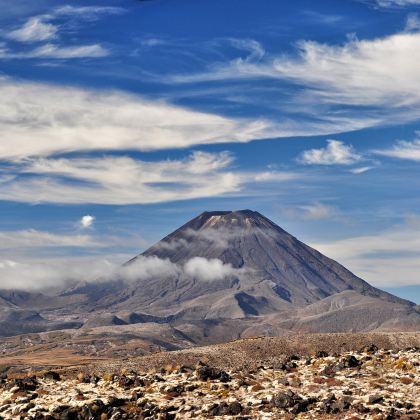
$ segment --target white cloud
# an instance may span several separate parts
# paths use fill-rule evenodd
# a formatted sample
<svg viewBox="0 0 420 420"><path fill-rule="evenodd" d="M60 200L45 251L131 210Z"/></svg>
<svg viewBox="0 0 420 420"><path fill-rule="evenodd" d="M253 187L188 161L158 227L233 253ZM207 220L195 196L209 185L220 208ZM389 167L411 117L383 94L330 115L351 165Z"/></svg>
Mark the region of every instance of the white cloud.
<svg viewBox="0 0 420 420"><path fill-rule="evenodd" d="M351 145L347 145L339 140L327 140L327 146L324 148L307 150L302 153L299 159L300 162L305 164L326 165L349 165L359 161L362 157L354 149Z"/></svg>
<svg viewBox="0 0 420 420"><path fill-rule="evenodd" d="M243 59L238 59L238 62L257 62L261 60L265 55L265 51L262 45L258 42L252 39L245 39L229 38L225 40L227 41L234 47L241 50L248 52L248 55Z"/></svg>
<svg viewBox="0 0 420 420"><path fill-rule="evenodd" d="M29 229L30 230L8 231L0 231L0 250L21 248L58 247L92 247L101 246L100 242L87 235L77 235L55 234L48 232Z"/></svg>
<svg viewBox="0 0 420 420"><path fill-rule="evenodd" d="M187 262L184 267L185 272L188 276L206 281L219 280L230 276L235 275L238 270L233 268L230 264L224 264L221 260L217 259L208 259L200 257L194 257Z"/></svg>
<svg viewBox="0 0 420 420"><path fill-rule="evenodd" d="M7 35L7 37L14 40L22 42L27 42L44 41L53 39L57 37L58 27L51 23L45 22L42 17L37 16L29 19L21 28L11 31Z"/></svg>
<svg viewBox="0 0 420 420"><path fill-rule="evenodd" d="M233 240L234 240L245 234L252 234L252 230L244 232L244 230L233 227L227 227L223 228L219 227L216 229L212 227L210 220L208 225L199 230L187 229L184 233L184 237L180 239L173 239L169 241L163 241L159 242L159 249L162 249L174 251L180 248L188 248L192 242L199 247L207 247L211 245L220 248L228 248Z"/></svg>
<svg viewBox="0 0 420 420"><path fill-rule="evenodd" d="M106 7L94 6L78 7L68 5L56 8L47 14L41 14L30 18L19 28L5 33L5 37L19 42L30 43L56 40L67 30L77 28L74 23L81 20L94 21L106 14L120 14L126 10L118 7ZM15 51L11 49L5 44L1 45L0 52L0 58L5 59L30 59L34 58L55 59L94 58L104 57L110 54L108 50L99 44L63 46L54 44L50 42L29 51ZM55 24L58 18L68 20L63 24Z"/></svg>
<svg viewBox="0 0 420 420"><path fill-rule="evenodd" d="M388 7L394 7L413 6L420 5L420 0L374 0L378 6L387 8Z"/></svg>
<svg viewBox="0 0 420 420"><path fill-rule="evenodd" d="M334 207L319 203L315 203L313 204L304 206L300 206L295 208L289 208L285 210L286 215L292 219L311 220L318 220L331 218L336 215L336 210Z"/></svg>
<svg viewBox="0 0 420 420"><path fill-rule="evenodd" d="M413 284L420 284L420 219L414 216L409 218L402 224L376 234L365 235L328 242L311 243L311 246L328 256L336 260L365 280L379 287L396 287Z"/></svg>
<svg viewBox="0 0 420 420"><path fill-rule="evenodd" d="M58 16L63 15L74 16L75 14L78 18L86 20L92 20L100 17L107 14L121 14L126 12L126 9L120 7L106 6L76 6L67 5L56 8L54 11L54 15Z"/></svg>
<svg viewBox="0 0 420 420"><path fill-rule="evenodd" d="M5 139L0 145L0 159L18 158L76 151L107 150L153 150L188 147L193 145L228 142L244 142L260 138L268 138L275 130L269 122L262 120L232 119L213 114L194 111L160 101L151 101L138 96L116 91L100 91L69 88L37 83L16 82L6 78L0 78L0 129Z"/></svg>
<svg viewBox="0 0 420 420"><path fill-rule="evenodd" d="M79 223L82 228L88 228L92 226L96 218L94 216L90 215L86 215L81 218Z"/></svg>
<svg viewBox="0 0 420 420"><path fill-rule="evenodd" d="M112 7L90 6L78 7L68 5L55 8L51 13L34 16L29 18L20 28L12 30L6 33L6 37L20 42L37 42L51 40L57 38L61 26L51 23L59 17L75 17L80 20L95 20L104 15L109 14L120 14L126 11L125 9L118 7Z"/></svg>
<svg viewBox="0 0 420 420"><path fill-rule="evenodd" d="M420 81L420 75L416 68L420 58L420 33L402 33L391 36L370 40L352 40L342 46L334 46L308 41L300 42L299 58L279 58L274 60L272 68L273 75L296 82L313 89L313 95L323 102L368 106L383 105L393 108L420 103L420 93L414 88Z"/></svg>
<svg viewBox="0 0 420 420"><path fill-rule="evenodd" d="M116 280L122 280L128 284L138 281L189 277L199 281L208 281L221 280L230 276L242 276L246 272L242 269L235 269L218 259L192 258L183 266L175 264L167 259L161 259L155 256L146 257L142 256L137 257L132 263L120 265L128 260L129 256L119 255L111 257L78 257L70 256L66 258L54 258L33 260L29 259L0 259L0 276L2 280L1 289L27 290L58 290L70 287L76 284L104 282Z"/></svg>
<svg viewBox="0 0 420 420"><path fill-rule="evenodd" d="M414 31L419 31L420 29L420 23L419 16L416 14L410 14L407 19L405 27L405 31L409 32Z"/></svg>
<svg viewBox="0 0 420 420"><path fill-rule="evenodd" d="M0 130L6 140L0 143L0 159L13 159L34 156L43 156L76 151L85 152L99 150L140 150L144 151L190 147L194 145L231 142L238 143L267 138L313 135L361 128L374 124L372 120L362 118L358 122L337 116L328 121L301 122L297 121L284 121L277 123L262 119L231 118L209 113L194 111L180 106L168 104L163 101L154 101L119 91L103 91L66 87L41 83L28 83L0 77ZM63 52L55 51L59 56L74 56L93 53L92 51L68 49ZM50 54L40 49L37 54ZM2 51L0 44L0 56Z"/></svg>
<svg viewBox="0 0 420 420"><path fill-rule="evenodd" d="M109 51L100 45L99 44L85 45L62 47L52 44L46 44L31 51L31 52L23 54L19 54L21 58L36 58L34 57L43 58L68 59L77 58L85 58L89 57L93 58L102 57L109 55ZM17 58L19 58L17 54L13 55Z"/></svg>
<svg viewBox="0 0 420 420"><path fill-rule="evenodd" d="M70 256L64 259L46 259L38 258L37 260L23 259L8 259L0 260L0 276L2 280L1 289L23 290L27 291L40 290L60 289L76 282L86 281L91 282L100 280L104 275L116 272L117 264L113 261L105 258L83 257L72 257Z"/></svg>
<svg viewBox="0 0 420 420"><path fill-rule="evenodd" d="M351 173L356 174L362 174L371 170L372 169L374 169L374 166L366 166L362 167L358 167L350 170Z"/></svg>
<svg viewBox="0 0 420 420"><path fill-rule="evenodd" d="M168 259L162 259L155 256L145 257L140 255L129 264L116 268L117 278L130 282L142 280L161 278L176 278L182 275L182 267L179 266L173 263Z"/></svg>
<svg viewBox="0 0 420 420"><path fill-rule="evenodd" d="M417 66L420 61L420 32L403 32L377 39L359 40L354 37L343 45L331 45L305 40L298 43L297 54L274 56L266 53L263 60L250 62L246 60L235 59L225 63L214 63L205 73L177 75L170 78L171 83L184 83L214 80L277 79L290 82L299 88L297 95L295 88L288 102L288 109L305 121L305 117L318 118L321 112L325 123L336 121L336 129L330 132L341 132L343 121L352 131L358 125L371 126L412 121L420 117L420 73ZM278 107L284 102L284 92L278 102ZM341 125L336 119L341 117Z"/></svg>
<svg viewBox="0 0 420 420"><path fill-rule="evenodd" d="M29 51L16 53L11 51L5 46L0 44L0 58L9 59L27 59L34 58L57 59L97 58L106 56L110 54L110 52L99 44L70 46L66 47L62 47L49 43Z"/></svg>
<svg viewBox="0 0 420 420"><path fill-rule="evenodd" d="M11 173L0 179L0 199L24 202L48 202L72 204L88 203L109 204L137 204L154 203L217 196L240 191L245 184L265 181L258 178L258 173L234 171L230 168L234 158L227 152L213 153L195 152L182 160L142 161L127 157L39 159L25 160L12 166ZM280 182L295 179L297 174L290 172L273 172L272 178Z"/></svg>
<svg viewBox="0 0 420 420"><path fill-rule="evenodd" d="M420 161L420 140L415 140L413 141L400 141L395 144L392 148L380 150L374 150L373 153L383 156L407 160Z"/></svg>

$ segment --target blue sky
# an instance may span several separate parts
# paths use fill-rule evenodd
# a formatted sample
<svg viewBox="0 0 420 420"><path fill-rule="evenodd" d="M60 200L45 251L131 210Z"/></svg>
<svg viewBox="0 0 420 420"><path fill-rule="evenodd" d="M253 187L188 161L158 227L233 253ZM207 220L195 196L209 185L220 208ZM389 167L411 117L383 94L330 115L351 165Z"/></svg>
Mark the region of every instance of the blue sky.
<svg viewBox="0 0 420 420"><path fill-rule="evenodd" d="M420 123L420 0L277 1L273 0L172 0L79 2L0 0L0 135L0 269L5 287L35 288L60 282L64 272L93 278L111 264L119 264L204 210L252 208L261 212L294 235L347 266L370 283L420 302Z"/></svg>

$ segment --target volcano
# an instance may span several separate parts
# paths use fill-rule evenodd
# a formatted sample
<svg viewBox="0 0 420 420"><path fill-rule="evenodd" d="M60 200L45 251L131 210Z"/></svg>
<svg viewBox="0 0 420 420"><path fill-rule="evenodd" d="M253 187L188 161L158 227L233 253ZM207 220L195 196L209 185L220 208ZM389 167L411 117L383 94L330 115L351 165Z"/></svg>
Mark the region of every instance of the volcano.
<svg viewBox="0 0 420 420"><path fill-rule="evenodd" d="M201 334L200 329L206 328L207 334L211 336L214 329L223 337L223 331L234 331L239 335L246 331L253 334L281 334L293 331L301 332L387 330L411 330L420 327L420 316L414 303L407 301L375 288L336 262L303 243L259 213L252 210L204 212L125 264L126 268L134 273L145 265L166 263L161 272L133 282L127 287L107 294L95 302L98 307L109 309L126 322L150 322L170 323L187 332L193 326L196 334Z"/></svg>
<svg viewBox="0 0 420 420"><path fill-rule="evenodd" d="M249 275L242 276L241 282L235 283L234 289L254 295L257 288L265 287L272 292L273 298L299 306L311 304L329 296L351 289L366 296L376 297L390 302L403 303L407 302L375 288L356 276L339 264L298 240L258 212L248 210L234 211L204 212L144 252L141 257L157 257L161 259L167 259L176 264L183 265L198 257L208 260L217 259L237 269L245 268ZM139 257L130 260L129 264L135 262Z"/></svg>
<svg viewBox="0 0 420 420"><path fill-rule="evenodd" d="M143 324L153 330L157 324L166 324L178 338L196 344L223 341L253 335L276 335L311 332L384 331L411 331L420 329L420 309L413 303L377 289L338 263L305 244L254 210L204 212L125 264L117 277L104 282L81 284L51 299L55 307L47 308L43 299L42 318L60 321L77 314L77 321L87 327L111 326L116 329L125 328L131 324ZM25 310L37 310L26 301Z"/></svg>

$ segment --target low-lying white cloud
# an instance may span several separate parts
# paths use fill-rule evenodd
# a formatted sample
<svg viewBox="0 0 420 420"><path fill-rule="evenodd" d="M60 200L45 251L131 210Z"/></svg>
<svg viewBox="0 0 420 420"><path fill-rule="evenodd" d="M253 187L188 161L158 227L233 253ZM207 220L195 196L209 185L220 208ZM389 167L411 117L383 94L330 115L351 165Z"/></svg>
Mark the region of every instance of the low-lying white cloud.
<svg viewBox="0 0 420 420"><path fill-rule="evenodd" d="M182 275L182 267L179 266L173 263L168 259L162 259L155 256L146 257L142 256L138 256L134 261L121 267L116 267L115 272L115 276L120 279L130 282L137 281L160 278L176 278Z"/></svg>
<svg viewBox="0 0 420 420"><path fill-rule="evenodd" d="M361 160L362 156L356 152L351 145L346 145L344 142L330 139L331 140L327 140L327 145L325 148L305 150L299 158L299 161L304 164L313 165L348 165L353 164Z"/></svg>
<svg viewBox="0 0 420 420"><path fill-rule="evenodd" d="M36 260L24 259L20 258L14 259L0 259L0 275L2 280L0 288L5 289L32 291L57 291L75 284L79 282L91 282L98 281L104 277L116 272L116 262L105 258L69 257L65 259L44 259L40 258Z"/></svg>
<svg viewBox="0 0 420 420"><path fill-rule="evenodd" d="M217 259L208 259L200 257L194 257L187 262L184 267L185 273L189 276L194 278L198 278L207 281L216 280L220 280L224 278L229 276L234 275L237 270L234 269L231 264L224 264L221 260Z"/></svg>
<svg viewBox="0 0 420 420"><path fill-rule="evenodd" d="M130 257L120 255L105 257L78 257L39 259L35 260L27 259L10 259L0 258L0 275L2 282L0 289L53 292L88 283L100 283L112 281L122 281L128 285L137 282L160 279L190 278L199 281L205 282L222 280L231 276L243 276L243 270L235 269L229 264L225 264L220 260L216 259L194 258L188 261L184 266L175 264L167 259L162 259L155 256L146 257L140 256L129 264L120 265Z"/></svg>

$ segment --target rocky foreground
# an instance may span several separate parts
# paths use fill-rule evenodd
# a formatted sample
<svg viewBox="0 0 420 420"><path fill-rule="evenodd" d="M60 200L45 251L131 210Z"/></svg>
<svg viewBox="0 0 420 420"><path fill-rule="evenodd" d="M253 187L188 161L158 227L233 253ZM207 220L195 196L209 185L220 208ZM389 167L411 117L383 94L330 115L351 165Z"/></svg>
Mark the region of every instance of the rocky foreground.
<svg viewBox="0 0 420 420"><path fill-rule="evenodd" d="M100 370L54 370L25 374L7 373L0 381L0 417L7 419L180 419L188 418L287 419L297 418L312 419L420 419L420 379L419 374L420 350L417 346L399 350L384 350L370 344L359 351L344 351L339 354L329 354L324 350L310 356L288 355L274 364L224 370L201 362L194 366L181 366L167 365L147 372L122 368L119 372L106 373Z"/></svg>

